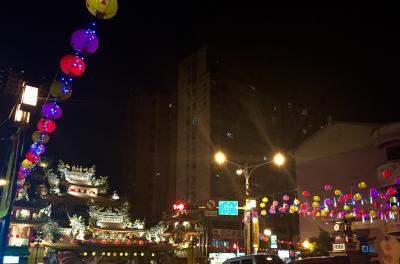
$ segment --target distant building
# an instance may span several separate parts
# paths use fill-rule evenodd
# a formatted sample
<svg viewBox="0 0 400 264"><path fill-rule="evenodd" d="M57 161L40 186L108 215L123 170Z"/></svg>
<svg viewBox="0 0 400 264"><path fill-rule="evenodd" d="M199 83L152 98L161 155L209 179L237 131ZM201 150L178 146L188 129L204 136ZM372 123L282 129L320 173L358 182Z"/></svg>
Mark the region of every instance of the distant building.
<svg viewBox="0 0 400 264"><path fill-rule="evenodd" d="M292 151L296 162L297 183L301 197L301 190L306 189L312 193L322 193L325 184L329 184L336 188L341 189L345 193L353 193L358 192L357 188L358 182L365 181L369 187L376 186L384 193L390 185L397 189L397 199L399 199L400 187L400 124L396 123L385 125L343 122L330 122L329 124L315 133ZM396 261L400 256L400 244L398 240L400 232L400 224L398 214L393 220L383 221L378 219L372 223L368 221L353 221L352 226L360 241L364 243L364 250L371 253L378 253L381 263L389 263L388 258ZM334 222L324 219L308 217L300 217L300 236L304 239L318 235L318 228L333 231ZM381 175L385 169L390 170L390 176L387 180Z"/></svg>
<svg viewBox="0 0 400 264"><path fill-rule="evenodd" d="M147 90L142 91L136 89L131 91L125 102L124 139L124 143L122 147L122 171L123 177L129 185L123 187L132 200L133 208L133 212L135 216L146 220L146 224L157 224L161 219L164 213L170 212L175 199L175 158L176 138L175 134L176 128L176 106L174 98L168 93L159 91Z"/></svg>

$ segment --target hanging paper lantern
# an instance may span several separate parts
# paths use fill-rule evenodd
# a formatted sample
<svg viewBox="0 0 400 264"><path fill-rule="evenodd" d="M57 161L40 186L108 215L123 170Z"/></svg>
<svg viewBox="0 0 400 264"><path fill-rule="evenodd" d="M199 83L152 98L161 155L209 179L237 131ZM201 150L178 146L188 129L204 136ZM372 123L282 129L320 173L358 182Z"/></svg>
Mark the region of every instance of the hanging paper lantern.
<svg viewBox="0 0 400 264"><path fill-rule="evenodd" d="M32 140L37 143L40 143L45 144L49 141L49 137L46 133L42 133L39 131L35 131L32 135Z"/></svg>
<svg viewBox="0 0 400 264"><path fill-rule="evenodd" d="M370 191L370 195L373 199L377 199L379 196L379 191L375 188L371 188Z"/></svg>
<svg viewBox="0 0 400 264"><path fill-rule="evenodd" d="M26 168L22 166L20 166L19 171L20 172L23 174L27 175L28 174L32 171L31 170L30 168Z"/></svg>
<svg viewBox="0 0 400 264"><path fill-rule="evenodd" d="M60 118L62 114L62 109L58 106L56 102L51 102L43 105L42 110L42 115L47 118L50 119L54 120Z"/></svg>
<svg viewBox="0 0 400 264"><path fill-rule="evenodd" d="M39 143L33 143L32 145L31 143L30 149L29 147L30 152L35 153L33 154L39 155L43 154L45 151L45 146L43 144Z"/></svg>
<svg viewBox="0 0 400 264"><path fill-rule="evenodd" d="M55 130L56 129L56 125L54 121L47 119L40 119L37 124L37 127L40 132L45 133L53 133Z"/></svg>
<svg viewBox="0 0 400 264"><path fill-rule="evenodd" d="M37 155L32 153L33 152L27 152L25 158L26 156L26 159L33 163L34 164L35 164L40 161L40 156Z"/></svg>
<svg viewBox="0 0 400 264"><path fill-rule="evenodd" d="M324 204L329 206L333 204L333 202L331 198L327 198L324 200Z"/></svg>
<svg viewBox="0 0 400 264"><path fill-rule="evenodd" d="M72 94L72 90L71 86L60 81L53 81L50 88L51 95L56 98L62 100L66 100L70 98Z"/></svg>
<svg viewBox="0 0 400 264"><path fill-rule="evenodd" d="M392 203L397 203L397 197L395 196L391 196L393 197L390 197L389 201Z"/></svg>
<svg viewBox="0 0 400 264"><path fill-rule="evenodd" d="M340 196L338 199L338 201L343 203L344 202L346 201L346 197L344 196Z"/></svg>
<svg viewBox="0 0 400 264"><path fill-rule="evenodd" d="M392 171L390 169L384 168L386 169L383 169L382 173L383 177L387 178L386 179L390 177L391 175L392 177Z"/></svg>
<svg viewBox="0 0 400 264"><path fill-rule="evenodd" d="M304 203L300 205L300 209L304 211L307 211L309 207L307 203Z"/></svg>
<svg viewBox="0 0 400 264"><path fill-rule="evenodd" d="M262 200L262 202L267 203L269 201L267 197L263 197Z"/></svg>
<svg viewBox="0 0 400 264"><path fill-rule="evenodd" d="M386 199L386 193L382 192L379 194L379 198L384 199Z"/></svg>
<svg viewBox="0 0 400 264"><path fill-rule="evenodd" d="M21 166L25 168L31 168L33 164L29 160L25 159L21 162Z"/></svg>
<svg viewBox="0 0 400 264"><path fill-rule="evenodd" d="M265 210L261 210L261 215L263 216L267 215L267 211Z"/></svg>
<svg viewBox="0 0 400 264"><path fill-rule="evenodd" d="M315 202L312 203L312 207L315 208L319 207L319 203L315 201Z"/></svg>
<svg viewBox="0 0 400 264"><path fill-rule="evenodd" d="M310 196L310 192L308 191L303 191L302 194L304 197L309 197Z"/></svg>
<svg viewBox="0 0 400 264"><path fill-rule="evenodd" d="M272 205L273 203L273 206L277 207L279 204L279 202L277 201L273 201Z"/></svg>
<svg viewBox="0 0 400 264"><path fill-rule="evenodd" d="M71 46L77 51L78 51L84 55L88 55L93 53L97 50L99 43L99 42L94 30L88 29L79 29L81 30L77 30L72 34L71 39Z"/></svg>
<svg viewBox="0 0 400 264"><path fill-rule="evenodd" d="M266 204L264 203L260 203L260 208L265 208Z"/></svg>
<svg viewBox="0 0 400 264"><path fill-rule="evenodd" d="M320 201L320 197L318 196L313 196L313 201L319 202Z"/></svg>
<svg viewBox="0 0 400 264"><path fill-rule="evenodd" d="M367 187L367 183L366 183L362 181L358 183L358 188L361 189L366 189Z"/></svg>
<svg viewBox="0 0 400 264"><path fill-rule="evenodd" d="M338 189L337 189L334 191L335 195L340 196L338 195L342 195L342 191Z"/></svg>
<svg viewBox="0 0 400 264"><path fill-rule="evenodd" d="M271 214L275 214L276 212L275 208L270 208L269 213Z"/></svg>
<svg viewBox="0 0 400 264"><path fill-rule="evenodd" d="M65 55L60 61L60 67L63 72L68 75L72 77L76 77L80 76L84 73L85 69L85 64L84 62L79 56L75 55Z"/></svg>
<svg viewBox="0 0 400 264"><path fill-rule="evenodd" d="M355 195L354 193L354 200L358 201L362 199L362 195L360 193L356 193Z"/></svg>
<svg viewBox="0 0 400 264"><path fill-rule="evenodd" d="M343 210L348 211L350 210L350 206L348 205L344 205Z"/></svg>
<svg viewBox="0 0 400 264"><path fill-rule="evenodd" d="M354 196L350 193L348 193L347 195L346 193L346 198L347 200L351 200L353 197Z"/></svg>
<svg viewBox="0 0 400 264"><path fill-rule="evenodd" d="M392 205L391 208L392 211L397 211L398 209L399 208L395 205Z"/></svg>
<svg viewBox="0 0 400 264"><path fill-rule="evenodd" d="M376 200L373 204L375 208L380 208L381 207L381 203L377 201Z"/></svg>
<svg viewBox="0 0 400 264"><path fill-rule="evenodd" d="M291 198L289 196L285 194L283 197L284 202L285 201L287 201Z"/></svg>
<svg viewBox="0 0 400 264"><path fill-rule="evenodd" d="M21 172L18 172L18 177L17 175L19 181L20 180L26 179L27 176Z"/></svg>
<svg viewBox="0 0 400 264"><path fill-rule="evenodd" d="M332 190L332 185L327 184L327 185L324 186L325 191L329 191Z"/></svg>
<svg viewBox="0 0 400 264"><path fill-rule="evenodd" d="M397 192L396 188L391 187L387 189L387 194L391 196L397 195L396 194Z"/></svg>
<svg viewBox="0 0 400 264"><path fill-rule="evenodd" d="M296 205L300 204L300 200L296 199L294 199L293 203Z"/></svg>
<svg viewBox="0 0 400 264"><path fill-rule="evenodd" d="M370 217L375 218L377 215L376 211L372 210L370 210L369 213Z"/></svg>
<svg viewBox="0 0 400 264"><path fill-rule="evenodd" d="M89 12L94 16L99 19L109 19L115 16L118 10L118 5L117 0L86 0L86 6Z"/></svg>

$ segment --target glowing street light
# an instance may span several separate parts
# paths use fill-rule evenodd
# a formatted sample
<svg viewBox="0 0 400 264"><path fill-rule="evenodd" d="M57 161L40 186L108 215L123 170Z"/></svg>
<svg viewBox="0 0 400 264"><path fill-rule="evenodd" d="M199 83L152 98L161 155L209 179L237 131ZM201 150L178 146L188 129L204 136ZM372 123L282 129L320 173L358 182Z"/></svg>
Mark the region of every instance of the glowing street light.
<svg viewBox="0 0 400 264"><path fill-rule="evenodd" d="M245 178L245 199L244 214L245 224L244 239L245 243L246 253L248 255L253 254L251 253L257 254L259 244L258 237L258 220L257 216L253 216L252 212L256 205L252 206L250 204L251 199L250 194L250 184L249 179L256 169L264 165L272 163L280 167L284 164L286 160L285 156L281 153L277 153L270 159L262 163L248 166L247 164L243 165L238 164L227 159L226 155L223 152L219 151L215 153L214 158L215 162L220 165L227 163L236 167L236 174L240 176L243 175ZM254 227L250 229L250 225ZM250 215L250 217L247 216Z"/></svg>
<svg viewBox="0 0 400 264"><path fill-rule="evenodd" d="M264 235L268 237L271 236L272 232L270 229L264 229L263 234L264 232Z"/></svg>
<svg viewBox="0 0 400 264"><path fill-rule="evenodd" d="M280 153L276 153L278 154L275 154L273 158L273 162L278 166L282 166L285 163L286 159L284 155Z"/></svg>
<svg viewBox="0 0 400 264"><path fill-rule="evenodd" d="M226 157L224 153L220 151L218 152L214 155L214 157L215 161L220 165L221 165L226 162Z"/></svg>
<svg viewBox="0 0 400 264"><path fill-rule="evenodd" d="M7 182L5 179L0 179L0 186L4 186Z"/></svg>

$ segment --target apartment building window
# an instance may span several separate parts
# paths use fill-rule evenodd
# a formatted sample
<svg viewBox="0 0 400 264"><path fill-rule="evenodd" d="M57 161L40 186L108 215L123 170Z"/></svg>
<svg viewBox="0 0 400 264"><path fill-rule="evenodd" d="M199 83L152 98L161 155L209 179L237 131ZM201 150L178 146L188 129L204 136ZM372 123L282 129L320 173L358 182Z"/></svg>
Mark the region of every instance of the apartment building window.
<svg viewBox="0 0 400 264"><path fill-rule="evenodd" d="M196 105L195 101L192 105L192 108L195 112L196 110Z"/></svg>
<svg viewBox="0 0 400 264"><path fill-rule="evenodd" d="M198 118L197 117L193 117L192 120L192 125L195 126L198 124Z"/></svg>
<svg viewBox="0 0 400 264"><path fill-rule="evenodd" d="M192 169L196 168L196 162L194 160L192 163Z"/></svg>

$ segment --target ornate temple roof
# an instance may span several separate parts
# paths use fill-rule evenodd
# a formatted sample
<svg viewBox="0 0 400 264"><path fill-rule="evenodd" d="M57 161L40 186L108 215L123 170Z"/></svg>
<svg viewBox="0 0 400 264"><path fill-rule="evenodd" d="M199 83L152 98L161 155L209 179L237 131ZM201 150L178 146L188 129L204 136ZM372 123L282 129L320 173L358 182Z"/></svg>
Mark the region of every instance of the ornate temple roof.
<svg viewBox="0 0 400 264"><path fill-rule="evenodd" d="M65 164L62 160L59 160L58 171L64 179L64 180L70 184L76 185L84 187L107 187L108 183L108 178L101 176L99 178L95 177L95 172L96 170L94 165L89 168L84 168L86 167Z"/></svg>
<svg viewBox="0 0 400 264"><path fill-rule="evenodd" d="M48 206L48 204L45 200L41 199L27 200L25 199L15 200L13 208L16 209L16 208L21 209L29 209L32 211L37 211Z"/></svg>

